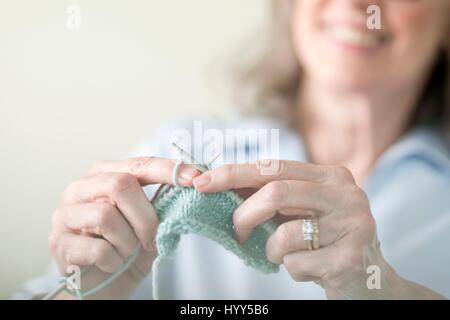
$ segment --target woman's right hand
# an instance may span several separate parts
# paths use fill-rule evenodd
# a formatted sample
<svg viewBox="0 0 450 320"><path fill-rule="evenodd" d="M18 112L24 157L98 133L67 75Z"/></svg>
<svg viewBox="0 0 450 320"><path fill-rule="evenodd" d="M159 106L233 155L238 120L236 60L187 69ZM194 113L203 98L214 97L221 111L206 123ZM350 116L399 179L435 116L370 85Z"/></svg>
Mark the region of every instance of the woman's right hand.
<svg viewBox="0 0 450 320"><path fill-rule="evenodd" d="M53 214L52 229L49 236L49 246L62 274L66 272L68 265L85 266L96 266L83 276L80 290L85 291L100 283L121 266L140 243L143 249L133 265L109 286L91 297L98 299L126 299L150 271L153 260L157 254L154 239L159 222L155 210L143 191L142 187L149 184L172 184L172 171L175 164L175 160L152 157L143 157L117 161L100 161L95 165L87 176L76 180L69 184L58 207ZM177 182L183 186L192 186L192 179L200 173L190 166L181 165ZM73 297L63 291L57 298Z"/></svg>

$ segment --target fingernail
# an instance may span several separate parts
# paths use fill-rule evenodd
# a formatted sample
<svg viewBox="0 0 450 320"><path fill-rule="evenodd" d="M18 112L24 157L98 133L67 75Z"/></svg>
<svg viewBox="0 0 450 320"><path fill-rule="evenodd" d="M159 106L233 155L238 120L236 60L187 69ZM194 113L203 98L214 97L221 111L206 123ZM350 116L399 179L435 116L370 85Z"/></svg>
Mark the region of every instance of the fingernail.
<svg viewBox="0 0 450 320"><path fill-rule="evenodd" d="M206 173L201 175L200 176L195 178L193 181L195 187L198 188L202 188L209 184L210 180L211 182L211 178L210 174Z"/></svg>
<svg viewBox="0 0 450 320"><path fill-rule="evenodd" d="M261 159L263 160L258 160L257 164L259 164L261 166L270 166L271 164L271 159Z"/></svg>
<svg viewBox="0 0 450 320"><path fill-rule="evenodd" d="M233 237L239 244L242 242L240 242L238 234L237 234L235 229L233 227Z"/></svg>
<svg viewBox="0 0 450 320"><path fill-rule="evenodd" d="M183 166L180 170L179 175L181 178L190 182L198 173L198 172L196 169L189 166Z"/></svg>
<svg viewBox="0 0 450 320"><path fill-rule="evenodd" d="M147 242L145 249L150 252L156 252L156 244L155 240L151 240Z"/></svg>
<svg viewBox="0 0 450 320"><path fill-rule="evenodd" d="M239 244L243 245L246 241L245 237L239 235L233 227L233 234L234 238Z"/></svg>
<svg viewBox="0 0 450 320"><path fill-rule="evenodd" d="M273 161L270 159L261 159L263 160L258 160L256 163L257 168L259 171L261 175L266 175L264 176L271 175L276 175L279 171L280 167L278 159Z"/></svg>

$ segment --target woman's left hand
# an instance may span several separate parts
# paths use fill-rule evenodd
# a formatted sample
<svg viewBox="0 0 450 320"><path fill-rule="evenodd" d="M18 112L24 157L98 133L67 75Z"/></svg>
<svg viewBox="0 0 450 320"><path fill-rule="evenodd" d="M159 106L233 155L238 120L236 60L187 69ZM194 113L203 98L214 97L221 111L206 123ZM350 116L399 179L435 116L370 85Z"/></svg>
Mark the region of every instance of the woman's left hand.
<svg viewBox="0 0 450 320"><path fill-rule="evenodd" d="M322 166L292 161L264 160L253 164L241 164L225 165L205 173L194 179L195 188L201 192L218 192L230 189L255 189L254 193L243 202L234 213L233 220L238 241L244 243L249 237L254 228L272 218L280 223L267 242L266 251L268 259L274 263L283 264L294 281L314 281L324 288L329 298L373 299L391 297L391 290L397 277L392 269L383 258L376 232L376 227L365 192L357 186L351 172L344 167ZM302 227L305 218L318 219L320 248L310 251L303 238ZM379 272L381 288L369 288L368 279L374 270ZM268 175L261 174L265 168L277 167L277 170ZM273 166L273 161L277 161L278 166Z"/></svg>

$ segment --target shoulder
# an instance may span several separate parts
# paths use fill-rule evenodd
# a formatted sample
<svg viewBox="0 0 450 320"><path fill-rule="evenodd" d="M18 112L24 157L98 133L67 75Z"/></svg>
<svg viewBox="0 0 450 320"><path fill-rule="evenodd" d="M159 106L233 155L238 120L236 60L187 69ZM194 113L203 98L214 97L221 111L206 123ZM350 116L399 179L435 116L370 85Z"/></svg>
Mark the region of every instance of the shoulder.
<svg viewBox="0 0 450 320"><path fill-rule="evenodd" d="M434 127L426 126L422 126L413 130L402 139L388 151L385 158L400 162L404 162L414 160L419 161L431 167L437 171L440 171L446 174L450 174L450 144L443 130Z"/></svg>
<svg viewBox="0 0 450 320"><path fill-rule="evenodd" d="M418 127L410 132L384 152L375 165L369 185L378 185L383 182L393 182L394 178L398 177L400 182L408 183L412 180L418 181L423 180L430 182L435 181L439 181L450 187L450 146L443 131L433 127Z"/></svg>
<svg viewBox="0 0 450 320"><path fill-rule="evenodd" d="M380 159L366 185L365 189L369 197L374 214L382 221L390 221L390 226L402 226L403 230L414 230L425 225L436 225L448 227L450 222L450 166L450 154L444 135L436 129L428 128L420 128L410 133L386 152ZM391 235L395 237L395 232Z"/></svg>

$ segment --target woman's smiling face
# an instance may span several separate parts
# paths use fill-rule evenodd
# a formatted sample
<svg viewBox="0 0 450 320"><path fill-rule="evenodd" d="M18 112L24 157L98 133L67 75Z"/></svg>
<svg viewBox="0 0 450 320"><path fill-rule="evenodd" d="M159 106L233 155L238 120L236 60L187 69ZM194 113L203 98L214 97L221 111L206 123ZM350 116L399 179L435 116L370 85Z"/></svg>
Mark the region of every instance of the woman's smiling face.
<svg viewBox="0 0 450 320"><path fill-rule="evenodd" d="M357 90L366 92L388 87L393 88L417 81L424 77L438 50L447 35L450 4L449 0L293 0L292 23L293 40L296 52L306 76L337 88ZM381 30L368 30L367 21L374 14L366 11L372 5L376 5L380 8Z"/></svg>

